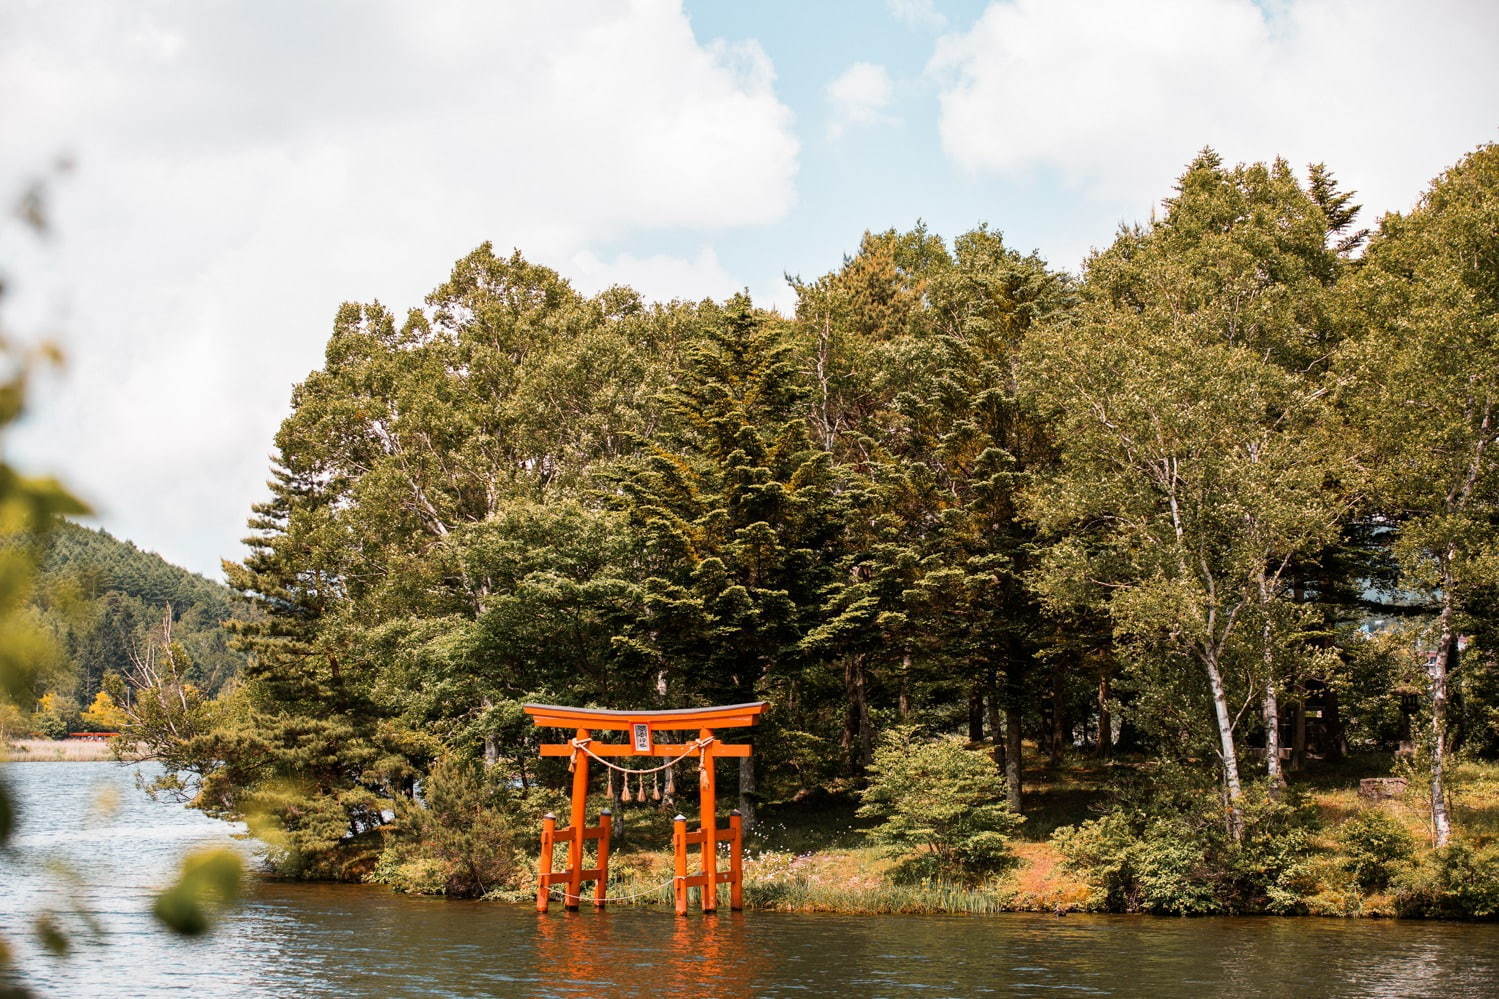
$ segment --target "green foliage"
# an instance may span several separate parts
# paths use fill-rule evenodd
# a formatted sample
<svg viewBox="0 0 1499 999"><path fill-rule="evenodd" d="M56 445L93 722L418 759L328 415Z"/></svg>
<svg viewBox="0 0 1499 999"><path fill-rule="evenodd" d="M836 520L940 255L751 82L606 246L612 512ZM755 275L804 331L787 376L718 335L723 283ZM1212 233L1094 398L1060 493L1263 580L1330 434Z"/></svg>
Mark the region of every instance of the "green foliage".
<svg viewBox="0 0 1499 999"><path fill-rule="evenodd" d="M70 699L48 692L41 697L31 719L33 728L47 738L56 740L65 738L69 732L77 729L81 724L77 704Z"/></svg>
<svg viewBox="0 0 1499 999"><path fill-rule="evenodd" d="M859 815L881 820L872 833L877 841L887 844L893 854L902 858L900 877L906 880L956 881L971 884L1013 865L1015 859L1009 848L1009 837L1023 820L1008 807L998 772L985 754L968 749L958 737L920 739L912 727L898 727L886 733L875 752Z"/></svg>
<svg viewBox="0 0 1499 999"><path fill-rule="evenodd" d="M171 610L176 638L191 652L196 666L192 680L212 694L240 670L245 655L230 648L222 623L249 612L227 587L173 565L101 530L62 521L47 535L40 553L40 568L33 605L41 623L57 636L62 658L46 684L89 704L109 673L129 674L134 654L160 624L164 611Z"/></svg>
<svg viewBox="0 0 1499 999"><path fill-rule="evenodd" d="M1407 868L1396 876L1392 885L1398 912L1403 915L1443 918L1494 918L1499 915L1499 845L1478 846L1459 840L1428 854L1421 863Z"/></svg>
<svg viewBox="0 0 1499 999"><path fill-rule="evenodd" d="M224 908L237 900L242 892L243 864L239 854L229 849L209 849L190 854L183 859L179 876L173 884L157 896L152 910L157 919L170 929L186 936L199 936L208 931Z"/></svg>
<svg viewBox="0 0 1499 999"><path fill-rule="evenodd" d="M623 637L647 663L670 665L678 697L731 703L750 700L798 675L807 661L798 639L813 627L831 577L845 511L829 456L811 445L801 409L807 389L781 322L754 311L746 296L737 296L707 321L674 386L663 398L663 425L637 459L625 465L619 481L622 507L642 539L647 567L644 619Z"/></svg>
<svg viewBox="0 0 1499 999"><path fill-rule="evenodd" d="M1090 906L1107 911L1187 915L1263 912L1287 914L1302 911L1304 897L1316 887L1311 866L1315 816L1301 801L1251 794L1244 805L1242 837L1234 839L1226 815L1212 793L1189 775L1168 771L1136 788L1102 817L1056 831L1053 838L1069 870L1085 879L1092 893Z"/></svg>
<svg viewBox="0 0 1499 999"><path fill-rule="evenodd" d="M369 879L403 892L463 897L515 895L527 870L523 856L531 848L537 819L545 809L546 796L516 792L507 778L474 762L445 757L437 761L422 783L420 801L400 803L396 826Z"/></svg>
<svg viewBox="0 0 1499 999"><path fill-rule="evenodd" d="M1415 848L1414 839L1402 824L1383 811L1369 808L1346 821L1339 827L1338 834L1343 856L1343 867L1353 878L1357 886L1364 892L1380 892L1388 888L1391 880L1411 859Z"/></svg>
<svg viewBox="0 0 1499 999"><path fill-rule="evenodd" d="M4 698L0 698L0 747L11 740L23 736L32 730L32 723L30 717L12 702Z"/></svg>

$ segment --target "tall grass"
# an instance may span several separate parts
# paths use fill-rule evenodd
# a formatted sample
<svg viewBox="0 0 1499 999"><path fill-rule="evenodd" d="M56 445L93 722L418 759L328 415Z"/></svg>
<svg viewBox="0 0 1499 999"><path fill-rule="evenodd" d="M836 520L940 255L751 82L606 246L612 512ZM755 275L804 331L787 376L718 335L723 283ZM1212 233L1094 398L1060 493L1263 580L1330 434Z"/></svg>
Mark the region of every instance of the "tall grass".
<svg viewBox="0 0 1499 999"><path fill-rule="evenodd" d="M0 744L0 762L77 762L108 761L116 758L108 741L25 739Z"/></svg>

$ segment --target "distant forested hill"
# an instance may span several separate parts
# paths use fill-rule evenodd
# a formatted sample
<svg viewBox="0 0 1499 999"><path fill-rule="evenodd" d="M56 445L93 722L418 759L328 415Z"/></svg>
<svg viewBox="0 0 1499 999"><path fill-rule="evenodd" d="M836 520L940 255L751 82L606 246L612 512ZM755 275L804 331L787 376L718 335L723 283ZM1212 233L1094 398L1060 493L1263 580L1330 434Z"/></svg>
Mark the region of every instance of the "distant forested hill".
<svg viewBox="0 0 1499 999"><path fill-rule="evenodd" d="M49 685L87 705L109 671L127 672L132 650L138 650L149 633L160 630L170 608L173 638L191 654L195 682L212 693L239 669L246 657L229 646L222 620L245 615L244 605L228 587L191 572L103 531L64 521L49 538L42 561L35 602L38 613L57 634L64 656Z"/></svg>

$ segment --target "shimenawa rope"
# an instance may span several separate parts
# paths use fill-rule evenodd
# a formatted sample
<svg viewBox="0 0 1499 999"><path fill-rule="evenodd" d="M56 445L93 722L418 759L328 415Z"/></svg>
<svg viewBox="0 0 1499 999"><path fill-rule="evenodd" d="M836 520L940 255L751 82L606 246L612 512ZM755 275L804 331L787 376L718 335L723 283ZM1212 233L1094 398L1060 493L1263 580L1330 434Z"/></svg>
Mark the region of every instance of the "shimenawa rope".
<svg viewBox="0 0 1499 999"><path fill-rule="evenodd" d="M573 739L570 743L576 751L581 751L594 760L614 770L627 774L650 774L666 770L695 753L700 754L712 743L718 740L711 736L705 739L694 740L689 749L681 755L659 766L651 768L630 768L617 765L598 755L588 748L591 739Z"/></svg>

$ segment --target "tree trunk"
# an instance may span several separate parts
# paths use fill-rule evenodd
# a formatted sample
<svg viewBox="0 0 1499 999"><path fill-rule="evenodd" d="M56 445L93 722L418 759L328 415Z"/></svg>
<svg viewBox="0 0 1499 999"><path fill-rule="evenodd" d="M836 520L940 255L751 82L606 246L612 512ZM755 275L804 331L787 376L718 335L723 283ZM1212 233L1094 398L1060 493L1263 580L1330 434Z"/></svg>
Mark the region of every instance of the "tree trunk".
<svg viewBox="0 0 1499 999"><path fill-rule="evenodd" d="M909 675L911 664L911 656L908 650L903 656L899 676L898 705L899 718L902 723L908 722L911 714L911 704L909 688Z"/></svg>
<svg viewBox="0 0 1499 999"><path fill-rule="evenodd" d="M486 733L483 740L483 760L486 768L492 767L499 761L499 749L497 741L491 733ZM494 707L492 700L486 697L480 702L486 712Z"/></svg>
<svg viewBox="0 0 1499 999"><path fill-rule="evenodd" d="M987 727L990 739L997 749L1002 748L1002 711L997 669L991 669L986 676L984 684L983 694Z"/></svg>
<svg viewBox="0 0 1499 999"><path fill-rule="evenodd" d="M1339 761L1347 754L1346 735L1341 717L1340 702L1335 689L1329 685L1324 689L1322 716L1324 735L1326 743L1322 748L1324 758L1329 761Z"/></svg>
<svg viewBox="0 0 1499 999"><path fill-rule="evenodd" d="M1242 800L1242 789L1232 725L1232 719L1221 674L1215 657L1210 654L1203 656L1202 660L1209 679L1214 705L1223 768L1225 803L1228 832L1236 843L1242 838L1243 827Z"/></svg>
<svg viewBox="0 0 1499 999"><path fill-rule="evenodd" d="M993 749L992 756L1001 776L1006 773L1006 760L1007 756L1004 738L1003 715L997 669L991 669L985 677L984 698L989 734Z"/></svg>
<svg viewBox="0 0 1499 999"><path fill-rule="evenodd" d="M1280 756L1280 716L1278 696L1273 678L1266 685L1263 697L1263 714L1265 733L1266 771L1271 794L1276 795L1283 788L1285 780L1282 770Z"/></svg>
<svg viewBox="0 0 1499 999"><path fill-rule="evenodd" d="M1276 796L1283 787L1285 782L1280 759L1280 714L1278 698L1274 637L1271 623L1270 608L1274 595L1265 574L1261 572L1258 583L1263 622L1261 630L1261 654L1264 671L1264 690L1262 703L1266 753L1266 771L1270 795Z"/></svg>
<svg viewBox="0 0 1499 999"><path fill-rule="evenodd" d="M757 789L755 760L753 756L739 758L739 778L738 809L742 815L743 826L745 830L752 829L756 822L756 807Z"/></svg>
<svg viewBox="0 0 1499 999"><path fill-rule="evenodd" d="M864 657L855 655L845 659L845 686L847 703L842 744L850 762L852 774L862 774L872 759L873 749L873 734L867 695L866 672L864 668Z"/></svg>
<svg viewBox="0 0 1499 999"><path fill-rule="evenodd" d="M857 664L856 687L858 693L859 763L861 773L872 763L874 749L874 731L870 709L868 691L868 673L865 659L860 657Z"/></svg>
<svg viewBox="0 0 1499 999"><path fill-rule="evenodd" d="M1293 718L1292 751L1290 769L1294 772L1300 772L1305 768L1307 744L1307 722L1306 697L1304 688L1299 691L1293 706Z"/></svg>
<svg viewBox="0 0 1499 999"><path fill-rule="evenodd" d="M968 740L972 743L982 742L984 735L984 705L983 688L976 683L969 689L968 704Z"/></svg>
<svg viewBox="0 0 1499 999"><path fill-rule="evenodd" d="M1059 661L1053 664L1051 683L1051 698L1052 708L1049 761L1052 767L1060 767L1065 746L1069 742L1067 721L1065 707L1065 674L1063 664Z"/></svg>
<svg viewBox="0 0 1499 999"><path fill-rule="evenodd" d="M1445 770L1447 750L1446 739L1449 666L1457 645L1457 636L1454 629L1452 598L1452 580L1449 572L1444 574L1438 651L1428 668L1432 717L1431 811L1435 842L1438 847L1446 846L1451 837L1451 825L1445 798Z"/></svg>
<svg viewBox="0 0 1499 999"><path fill-rule="evenodd" d="M1005 706L1004 712L1005 734L1005 744L1004 763L1008 804L1019 815L1022 807L1022 753L1020 712L1011 699Z"/></svg>
<svg viewBox="0 0 1499 999"><path fill-rule="evenodd" d="M1098 730L1097 749L1098 757L1108 759L1112 754L1112 719L1109 706L1110 690L1110 679L1107 669L1102 669L1099 675L1097 691Z"/></svg>

